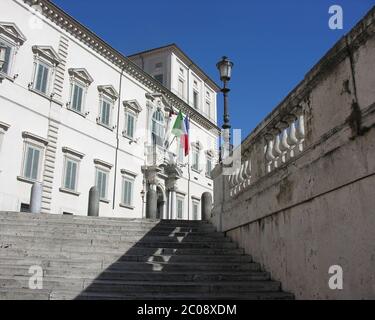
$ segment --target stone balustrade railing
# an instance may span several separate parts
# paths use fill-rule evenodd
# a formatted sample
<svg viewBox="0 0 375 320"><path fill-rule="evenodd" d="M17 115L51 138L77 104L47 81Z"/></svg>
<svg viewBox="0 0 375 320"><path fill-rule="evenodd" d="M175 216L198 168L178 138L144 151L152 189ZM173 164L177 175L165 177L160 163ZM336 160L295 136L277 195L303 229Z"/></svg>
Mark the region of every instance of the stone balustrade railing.
<svg viewBox="0 0 375 320"><path fill-rule="evenodd" d="M229 191L231 197L236 196L249 187L254 180L252 178L254 175L258 177L268 174L295 158L300 153L304 151L306 138L305 121L306 110L308 110L308 102L301 102L299 105L287 112L282 116L273 120L270 125L264 127L257 135L263 138L263 152L250 152L247 150L256 149L252 146L259 141L255 139L252 144L248 145L245 150L241 150L242 157L241 161L241 165L234 169L232 174L227 176ZM252 162L260 163L263 165L257 168L259 172L255 173L252 167Z"/></svg>

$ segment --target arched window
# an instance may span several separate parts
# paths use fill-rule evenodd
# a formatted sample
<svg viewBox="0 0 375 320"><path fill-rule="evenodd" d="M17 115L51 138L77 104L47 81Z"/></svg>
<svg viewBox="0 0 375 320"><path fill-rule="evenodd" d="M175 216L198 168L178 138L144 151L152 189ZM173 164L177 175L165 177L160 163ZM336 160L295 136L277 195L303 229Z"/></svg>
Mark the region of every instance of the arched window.
<svg viewBox="0 0 375 320"><path fill-rule="evenodd" d="M164 117L162 111L158 110L154 112L152 119L152 139L153 143L158 144L156 145L163 146L164 144L164 136L165 132L164 125Z"/></svg>

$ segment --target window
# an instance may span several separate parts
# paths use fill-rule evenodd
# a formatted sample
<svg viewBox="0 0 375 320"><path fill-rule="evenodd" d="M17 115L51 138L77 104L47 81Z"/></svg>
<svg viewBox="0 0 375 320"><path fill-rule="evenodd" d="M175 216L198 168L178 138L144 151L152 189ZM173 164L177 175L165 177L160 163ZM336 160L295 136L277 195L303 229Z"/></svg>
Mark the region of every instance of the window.
<svg viewBox="0 0 375 320"><path fill-rule="evenodd" d="M152 139L153 143L163 147L164 144L164 136L165 132L164 125L164 118L163 114L161 110L158 110L154 112L152 119Z"/></svg>
<svg viewBox="0 0 375 320"><path fill-rule="evenodd" d="M38 147L29 143L26 144L25 160L24 162L23 177L31 180L35 180L35 181L39 180L41 163L42 157L42 152L41 148Z"/></svg>
<svg viewBox="0 0 375 320"><path fill-rule="evenodd" d="M176 207L177 215L177 219L183 219L184 202L184 198L182 197L177 197L177 201L176 203L177 209Z"/></svg>
<svg viewBox="0 0 375 320"><path fill-rule="evenodd" d="M136 129L136 125L138 116L142 109L137 100L129 100L123 102L124 107L125 111L125 120L124 127L123 136L134 141L135 137Z"/></svg>
<svg viewBox="0 0 375 320"><path fill-rule="evenodd" d="M10 70L10 65L11 55L13 48L13 47L1 39L0 40L0 61L3 61L2 66L0 63L0 71L6 74L9 74Z"/></svg>
<svg viewBox="0 0 375 320"><path fill-rule="evenodd" d="M134 180L133 178L125 177L123 179L123 184L122 189L123 187L122 198L122 204L129 207L133 206L133 198L134 184Z"/></svg>
<svg viewBox="0 0 375 320"><path fill-rule="evenodd" d="M99 122L103 125L109 127L110 125L111 110L112 106L110 101L104 98L101 103L100 114Z"/></svg>
<svg viewBox="0 0 375 320"><path fill-rule="evenodd" d="M198 220L199 206L199 202L197 201L193 201L193 208L192 212L193 210L192 219L194 220Z"/></svg>
<svg viewBox="0 0 375 320"><path fill-rule="evenodd" d="M35 77L34 82L34 89L42 93L47 94L49 77L50 70L50 66L40 61L37 64Z"/></svg>
<svg viewBox="0 0 375 320"><path fill-rule="evenodd" d="M124 135L129 138L133 139L134 138L136 117L133 113L129 112L126 112L125 115L125 128Z"/></svg>
<svg viewBox="0 0 375 320"><path fill-rule="evenodd" d="M98 190L100 200L107 200L107 190L108 182L109 172L98 168L96 170L96 180L95 184Z"/></svg>
<svg viewBox="0 0 375 320"><path fill-rule="evenodd" d="M72 92L71 103L70 105L72 110L76 111L80 113L82 112L83 106L83 95L84 91L83 87L76 83L72 85Z"/></svg>
<svg viewBox="0 0 375 320"><path fill-rule="evenodd" d="M193 92L193 107L196 109L200 108L199 107L199 94L195 89Z"/></svg>
<svg viewBox="0 0 375 320"><path fill-rule="evenodd" d="M156 74L158 75L154 75L154 78L159 82L162 84L163 84L163 74Z"/></svg>
<svg viewBox="0 0 375 320"><path fill-rule="evenodd" d="M0 73L5 74L9 79L13 79L12 69L15 62L16 56L19 49L23 44L26 40L26 38L16 24L9 22L0 22Z"/></svg>
<svg viewBox="0 0 375 320"><path fill-rule="evenodd" d="M211 177L212 165L212 160L211 156L207 155L206 164L206 175L207 177Z"/></svg>
<svg viewBox="0 0 375 320"><path fill-rule="evenodd" d="M69 109L79 113L85 116L89 113L84 113L84 107L85 103L86 95L88 88L93 81L93 79L87 71L86 69L82 68L72 68L67 71L69 72L71 84L70 102L68 103Z"/></svg>
<svg viewBox="0 0 375 320"><path fill-rule="evenodd" d="M209 117L211 117L211 93L208 91L206 91L206 97L205 108L204 113Z"/></svg>
<svg viewBox="0 0 375 320"><path fill-rule="evenodd" d="M199 149L197 148L193 148L192 153L192 169L198 171L199 171Z"/></svg>
<svg viewBox="0 0 375 320"><path fill-rule="evenodd" d="M54 49L50 46L33 46L32 50L34 54L34 70L32 83L28 87L36 91L45 95L49 95L51 92L50 88L53 81L53 79L57 65L62 61L59 56Z"/></svg>
<svg viewBox="0 0 375 320"><path fill-rule="evenodd" d="M178 82L178 93L182 99L183 97L184 99L184 92L185 82L184 80L180 78Z"/></svg>
<svg viewBox="0 0 375 320"><path fill-rule="evenodd" d="M79 193L77 192L78 186L79 166L80 162L84 156L84 154L74 150L67 147L62 147L62 151L64 154L64 164L62 184L60 191L79 196Z"/></svg>
<svg viewBox="0 0 375 320"><path fill-rule="evenodd" d="M119 96L117 92L113 86L111 85L107 85L103 86L98 86L99 96L99 116L97 119L97 123L111 130L115 128L112 127L112 110L115 102L118 98Z"/></svg>
<svg viewBox="0 0 375 320"><path fill-rule="evenodd" d="M65 161L64 180L63 184L63 188L64 188L71 191L76 191L77 187L78 164L78 161L75 160L67 157L66 156Z"/></svg>
<svg viewBox="0 0 375 320"><path fill-rule="evenodd" d="M41 174L42 170L43 158L45 147L48 143L48 140L41 137L25 131L21 133L24 140L24 149L23 158L20 176L17 177L18 180L26 182L32 182L41 180Z"/></svg>

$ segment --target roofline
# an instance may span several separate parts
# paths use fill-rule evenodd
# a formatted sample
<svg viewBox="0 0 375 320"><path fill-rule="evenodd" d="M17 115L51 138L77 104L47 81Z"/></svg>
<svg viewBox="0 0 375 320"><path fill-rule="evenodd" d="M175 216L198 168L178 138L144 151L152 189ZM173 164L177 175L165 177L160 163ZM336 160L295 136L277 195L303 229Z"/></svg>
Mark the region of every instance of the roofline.
<svg viewBox="0 0 375 320"><path fill-rule="evenodd" d="M156 52L170 49L186 62L189 67L193 67L193 71L200 75L203 81L208 82L215 91L215 92L219 92L222 88L209 76L190 58L189 57L178 45L174 43L172 43L167 45L151 49L146 50L136 53L127 56L130 58L130 59L134 57L139 56L150 54Z"/></svg>
<svg viewBox="0 0 375 320"><path fill-rule="evenodd" d="M37 4L41 6L43 10L42 14L47 18L55 25L59 27L71 36L87 46L129 75L131 76L152 91L162 93L167 97L170 103L174 105L178 109L189 114L192 120L196 120L201 125L208 130L215 129L219 133L221 129L212 120L205 117L180 98L175 94L166 88L150 75L144 71L127 57L114 48L93 32L63 10L50 0L39 0L36 4L34 0L12 0L16 2L22 2L30 6Z"/></svg>

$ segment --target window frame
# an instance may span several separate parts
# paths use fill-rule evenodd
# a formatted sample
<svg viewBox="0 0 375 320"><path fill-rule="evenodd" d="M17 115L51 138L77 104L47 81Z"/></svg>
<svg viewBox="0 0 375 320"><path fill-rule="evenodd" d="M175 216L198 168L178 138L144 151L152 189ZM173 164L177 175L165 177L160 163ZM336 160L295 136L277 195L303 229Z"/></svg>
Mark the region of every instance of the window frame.
<svg viewBox="0 0 375 320"><path fill-rule="evenodd" d="M38 59L35 65L35 69L33 81L33 90L43 95L48 96L50 91L51 84L52 72L53 66L49 63L46 61L42 59ZM37 85L37 81L39 73L40 67L41 66L46 69L47 69L48 73L47 74L47 78L45 86L46 87L45 92L44 92L36 87Z"/></svg>
<svg viewBox="0 0 375 320"><path fill-rule="evenodd" d="M134 199L135 179L136 178L126 174L122 176L122 184L121 197L121 201L120 206L130 209L133 209L134 207ZM131 187L130 198L130 203L126 203L125 200L125 192L126 182L130 183Z"/></svg>
<svg viewBox="0 0 375 320"><path fill-rule="evenodd" d="M94 184L97 188L99 193L99 198L100 202L109 203L110 203L109 196L109 190L110 176L111 168L114 167L110 164L102 160L98 159L94 159L95 169L95 177ZM102 197L101 192L98 187L97 183L98 177L98 173L99 171L105 174L106 174L106 182L105 193L105 197Z"/></svg>
<svg viewBox="0 0 375 320"><path fill-rule="evenodd" d="M62 149L63 155L63 168L62 175L61 186L59 190L62 192L68 193L77 196L81 195L78 191L79 187L79 181L80 165L82 160L84 156L84 154L74 150L67 147L63 147ZM71 189L66 187L66 178L67 162L71 161L76 163L77 167L76 166L75 182L75 186L74 190Z"/></svg>
<svg viewBox="0 0 375 320"><path fill-rule="evenodd" d="M12 42L8 40L4 37L0 35L0 42L3 42L5 46L2 47L9 47L10 49L7 65L7 72L3 71L4 64L3 66L0 70L0 73L6 77L9 78L13 77L11 76L13 67L13 63L16 53L15 51L17 51L17 46ZM0 45L1 47L1 43Z"/></svg>
<svg viewBox="0 0 375 320"><path fill-rule="evenodd" d="M125 124L123 133L124 137L128 138L128 139L132 140L136 137L135 136L137 121L137 116L135 112L128 110L126 110L125 113ZM129 128L129 117L132 117L133 119L133 128L132 134L129 134L128 130Z"/></svg>
<svg viewBox="0 0 375 320"><path fill-rule="evenodd" d="M21 181L31 183L38 182L42 182L42 177L44 160L46 147L48 143L48 140L28 132L22 132L22 136L24 140L23 147L23 152L21 166L21 170L20 175L16 178ZM36 179L27 177L25 173L26 169L28 149L30 147L37 149L40 153L38 162L37 175Z"/></svg>
<svg viewBox="0 0 375 320"><path fill-rule="evenodd" d="M177 196L176 194L176 219L179 220L183 220L184 218L184 214L185 200L185 196L183 195L178 194ZM181 218L179 215L179 202L181 202Z"/></svg>
<svg viewBox="0 0 375 320"><path fill-rule="evenodd" d="M196 199L193 198L192 201L192 220L199 220L199 213L200 201ZM195 205L197 209L196 216L195 218L194 216L194 209Z"/></svg>
<svg viewBox="0 0 375 320"><path fill-rule="evenodd" d="M163 148L164 148L164 144L166 132L165 123L165 116L160 108L157 108L156 110L152 112L151 121L151 131L150 129L151 134L151 140L152 144L154 144ZM157 125L159 129L155 131L162 131L162 136L158 135L154 132L154 121L156 125L155 129ZM155 119L155 114L160 114L162 119L163 120ZM158 143L158 139L152 139L154 135L159 138L159 142L161 143Z"/></svg>

